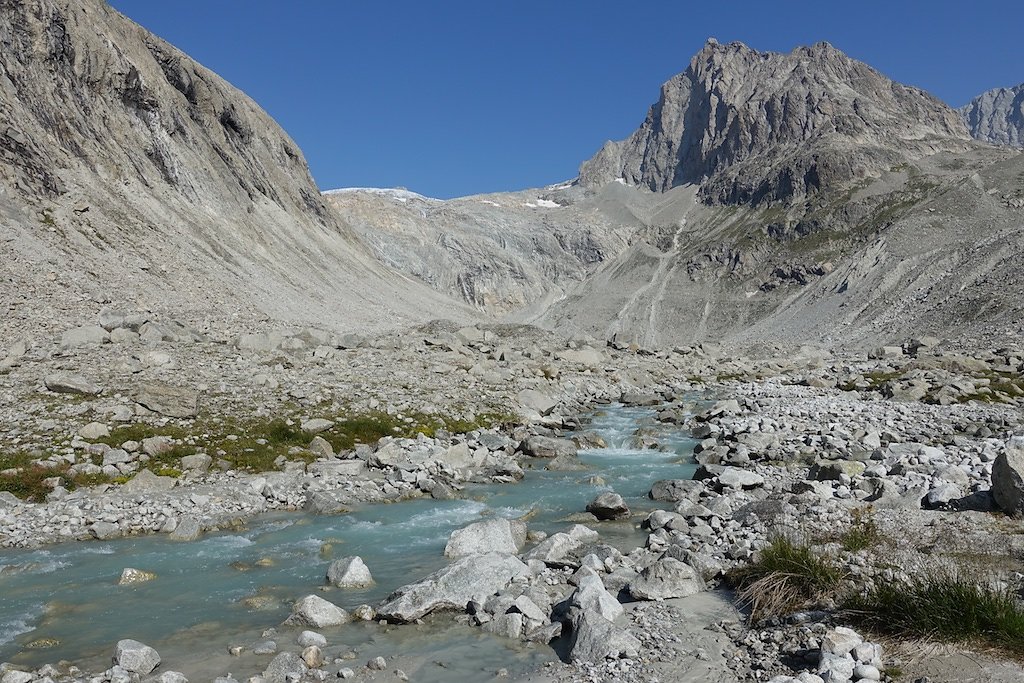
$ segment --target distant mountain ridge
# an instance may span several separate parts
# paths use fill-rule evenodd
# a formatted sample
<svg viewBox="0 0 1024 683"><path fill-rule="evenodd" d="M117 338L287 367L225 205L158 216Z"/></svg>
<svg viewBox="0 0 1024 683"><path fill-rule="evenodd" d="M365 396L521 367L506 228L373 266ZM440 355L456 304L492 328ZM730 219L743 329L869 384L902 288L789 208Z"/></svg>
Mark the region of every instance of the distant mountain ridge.
<svg viewBox="0 0 1024 683"><path fill-rule="evenodd" d="M849 57L827 43L798 48L787 54L756 51L739 42L723 44L710 40L692 59L688 68L665 83L641 127L623 142L610 142L580 167L580 182L590 186L618 179L659 192L684 184L701 184L701 198L714 203L731 204L797 201L806 196L836 188L853 179L875 174L896 164L940 151L963 151L971 136L955 111L924 91L893 82L872 68Z"/></svg>
<svg viewBox="0 0 1024 683"><path fill-rule="evenodd" d="M1024 83L1014 87L992 89L974 98L970 103L959 109L972 135L977 139L995 144L1024 148Z"/></svg>

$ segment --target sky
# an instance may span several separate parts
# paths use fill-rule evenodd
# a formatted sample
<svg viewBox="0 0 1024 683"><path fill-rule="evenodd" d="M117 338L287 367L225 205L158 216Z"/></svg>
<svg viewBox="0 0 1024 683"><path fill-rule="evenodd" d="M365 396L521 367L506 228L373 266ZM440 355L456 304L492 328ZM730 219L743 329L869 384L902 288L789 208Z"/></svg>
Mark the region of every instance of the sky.
<svg viewBox="0 0 1024 683"><path fill-rule="evenodd" d="M179 48L251 96L276 119L303 150L320 189L361 186L405 188L439 198L543 186L575 177L580 163L594 154L606 140L626 138L643 120L662 83L683 70L709 36L726 43L737 39L758 50L785 51L824 40L898 81L921 87L956 107L985 90L1024 83L1024 3L1019 0L902 0L721 2L573 0L362 0L109 0L115 8Z"/></svg>

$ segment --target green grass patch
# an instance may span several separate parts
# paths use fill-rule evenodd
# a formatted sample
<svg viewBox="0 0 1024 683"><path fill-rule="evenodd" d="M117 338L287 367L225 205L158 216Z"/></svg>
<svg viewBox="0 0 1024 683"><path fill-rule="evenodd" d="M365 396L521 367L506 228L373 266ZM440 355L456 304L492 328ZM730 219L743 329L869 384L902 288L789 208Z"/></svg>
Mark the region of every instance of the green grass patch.
<svg viewBox="0 0 1024 683"><path fill-rule="evenodd" d="M884 538L878 526L868 513L859 508L852 512L853 517L851 525L838 539L844 549L851 552L856 552L877 546L883 542Z"/></svg>
<svg viewBox="0 0 1024 683"><path fill-rule="evenodd" d="M968 643L974 646L995 649L1019 659L1024 651L1024 606L1011 590L993 584L942 573L915 577L908 583L880 583L865 594L855 596L847 600L843 607L854 622L875 632L902 638L923 638L945 642Z"/></svg>
<svg viewBox="0 0 1024 683"><path fill-rule="evenodd" d="M54 477L59 477L63 486L69 490L74 490L79 487L92 486L111 482L111 478L101 473L69 475L70 464L63 463L55 467L46 467L35 462L33 457L25 453L0 454L0 484L0 491L9 492L20 499L31 502L43 502L52 489L45 481Z"/></svg>
<svg viewBox="0 0 1024 683"><path fill-rule="evenodd" d="M737 594L740 604L750 608L753 621L785 615L820 600L825 596L836 592L846 577L846 573L830 558L817 555L809 545L784 536L775 536L767 547L760 551L754 562L729 572L729 580L737 590Z"/></svg>
<svg viewBox="0 0 1024 683"><path fill-rule="evenodd" d="M189 433L185 428L171 424L160 426L144 423L134 424L115 427L108 436L99 438L95 442L104 443L115 448L128 441L134 441L139 443L148 438L159 436L164 436L175 439L185 438Z"/></svg>

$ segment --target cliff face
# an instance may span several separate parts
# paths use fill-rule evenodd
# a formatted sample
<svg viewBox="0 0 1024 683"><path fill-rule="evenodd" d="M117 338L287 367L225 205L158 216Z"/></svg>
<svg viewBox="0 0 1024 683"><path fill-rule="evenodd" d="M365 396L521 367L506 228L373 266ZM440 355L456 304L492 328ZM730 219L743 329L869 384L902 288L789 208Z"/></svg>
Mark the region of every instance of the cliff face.
<svg viewBox="0 0 1024 683"><path fill-rule="evenodd" d="M20 313L31 314L36 300L56 299L62 307L75 298L123 298L125 304L157 307L168 304L205 310L262 312L300 319L322 319L326 312L368 323L424 318L415 300L425 297L444 308L443 299L376 263L352 231L327 210L300 151L283 130L247 96L170 45L118 14L101 0L0 0L0 201L13 226L3 243L18 291L31 291L24 303L12 302ZM49 285L37 278L42 269L56 273Z"/></svg>
<svg viewBox="0 0 1024 683"><path fill-rule="evenodd" d="M990 90L973 99L969 104L959 110L973 137L986 142L1020 148L1024 148L1024 83L1011 88L1001 88Z"/></svg>
<svg viewBox="0 0 1024 683"><path fill-rule="evenodd" d="M684 71L663 85L658 102L651 108L642 126L625 141L607 144L580 168L580 182L590 186L618 179L659 192L684 184L700 184L703 200L723 204L790 202L937 151L963 151L970 136L956 112L921 90L895 83L870 67L851 58L826 43L796 49L788 54L762 53L735 42L725 45L710 40Z"/></svg>

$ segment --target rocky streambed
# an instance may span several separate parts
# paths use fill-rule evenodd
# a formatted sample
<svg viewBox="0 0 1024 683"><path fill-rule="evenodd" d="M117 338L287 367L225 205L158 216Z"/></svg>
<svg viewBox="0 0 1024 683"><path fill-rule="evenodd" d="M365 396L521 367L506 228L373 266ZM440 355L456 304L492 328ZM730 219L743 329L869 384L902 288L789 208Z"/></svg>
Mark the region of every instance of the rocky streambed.
<svg viewBox="0 0 1024 683"><path fill-rule="evenodd" d="M100 318L102 332L73 330L58 340L15 344L3 362L5 437L20 452L0 476L39 475L36 504L5 495L0 504L5 589L4 629L14 635L2 681L179 679L256 678L260 680L360 679L473 680L521 676L536 680L915 680L915 671L948 680L1018 680L1020 668L976 643L935 647L926 661L904 646L877 621L863 629L845 607L852 598L947 571L984 578L1003 591L1016 592L1024 534L1021 523L1023 355L1012 348L970 352L928 338L841 357L811 348L748 357L706 345L659 351L589 340L559 340L531 328L430 326L401 337L350 338L308 330L236 335L108 314ZM762 570L783 547L825 570L826 586L773 613L761 613L742 578ZM581 416L613 400L624 404L586 421ZM371 438L346 442L370 418ZM65 655L96 675L56 662Z"/></svg>

